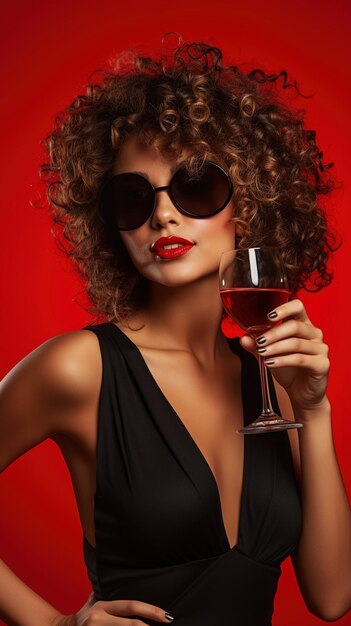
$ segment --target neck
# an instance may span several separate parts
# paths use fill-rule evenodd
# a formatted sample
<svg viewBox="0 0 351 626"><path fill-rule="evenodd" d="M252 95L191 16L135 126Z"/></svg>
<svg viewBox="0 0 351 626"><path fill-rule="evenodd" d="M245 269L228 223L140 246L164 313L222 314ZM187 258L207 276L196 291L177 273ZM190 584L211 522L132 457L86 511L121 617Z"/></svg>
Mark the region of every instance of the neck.
<svg viewBox="0 0 351 626"><path fill-rule="evenodd" d="M218 272L200 280L178 287L171 287L150 281L147 304L140 318L145 324L144 328L145 336L150 338L154 344L157 337L157 347L167 349L175 349L188 351L192 353L200 363L208 368L215 364L216 360L228 353L228 343L221 330L221 322L223 309L218 284Z"/></svg>

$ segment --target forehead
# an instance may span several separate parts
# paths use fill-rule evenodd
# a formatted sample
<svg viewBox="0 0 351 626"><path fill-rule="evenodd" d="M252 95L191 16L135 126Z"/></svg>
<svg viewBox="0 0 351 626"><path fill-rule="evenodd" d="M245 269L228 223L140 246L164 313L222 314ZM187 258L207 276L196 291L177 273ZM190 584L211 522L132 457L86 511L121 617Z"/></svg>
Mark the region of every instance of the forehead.
<svg viewBox="0 0 351 626"><path fill-rule="evenodd" d="M192 152L191 148L186 146L180 147L173 155L168 155L162 152L160 143L156 136L150 144L146 144L140 140L138 136L134 135L125 140L118 152L114 161L112 173L116 174L122 171L142 171L146 168L156 164L173 169L180 163L189 157Z"/></svg>

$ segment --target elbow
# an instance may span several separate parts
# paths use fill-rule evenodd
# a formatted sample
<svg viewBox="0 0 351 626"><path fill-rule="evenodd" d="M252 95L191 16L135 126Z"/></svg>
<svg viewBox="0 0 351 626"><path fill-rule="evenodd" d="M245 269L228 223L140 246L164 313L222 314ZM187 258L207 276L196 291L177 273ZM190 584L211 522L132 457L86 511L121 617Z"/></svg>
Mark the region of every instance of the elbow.
<svg viewBox="0 0 351 626"><path fill-rule="evenodd" d="M316 617L326 622L334 622L342 618L351 608L351 588L350 584L351 578L351 572L349 568L348 571L328 572L329 576L317 576L315 572L313 576L307 577L300 576L298 579L300 590L307 609Z"/></svg>
<svg viewBox="0 0 351 626"><path fill-rule="evenodd" d="M318 613L314 613L315 616L322 620L326 622L334 622L340 619L347 613L349 609L345 609L347 610L340 612L336 612L330 611L332 612Z"/></svg>
<svg viewBox="0 0 351 626"><path fill-rule="evenodd" d="M308 606L309 611L315 616L320 619L326 622L334 622L342 618L351 608L351 601L349 597L347 602L330 602L322 606Z"/></svg>

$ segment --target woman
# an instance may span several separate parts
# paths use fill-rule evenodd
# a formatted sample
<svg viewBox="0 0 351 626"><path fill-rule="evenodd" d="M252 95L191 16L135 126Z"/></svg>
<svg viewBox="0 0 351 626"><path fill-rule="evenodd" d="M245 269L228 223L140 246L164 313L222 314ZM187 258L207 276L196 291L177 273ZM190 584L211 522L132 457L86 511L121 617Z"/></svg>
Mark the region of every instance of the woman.
<svg viewBox="0 0 351 626"><path fill-rule="evenodd" d="M0 614L15 623L64 625L177 623L183 626L211 626L227 623L261 626L270 625L281 560L291 555L303 597L310 611L326 621L339 619L350 607L351 554L350 512L333 447L330 405L326 394L329 360L321 329L315 328L298 297L275 309L271 328L257 345L251 337L227 339L222 330L223 311L218 288L218 270L221 253L234 247L279 246L293 294L309 282L318 290L332 281L325 263L334 247L317 197L333 190L312 131L303 128L303 112L285 106L275 85L279 75L268 76L260 69L248 73L223 65L221 51L206 44L188 44L177 47L173 58L150 59L123 53L99 84L91 84L56 121L56 128L46 140L50 160L40 168L47 180L55 224L61 228L93 303L94 323L44 342L7 375L3 385L0 441L3 467L48 436L59 445L70 470L83 529L85 559L94 591L77 615L64 616L31 591L4 564L0 572ZM270 380L274 406L288 418L303 422L302 432L289 431L242 438L235 431L261 410L257 354L260 345L273 376ZM190 201L189 180L195 181Z"/></svg>

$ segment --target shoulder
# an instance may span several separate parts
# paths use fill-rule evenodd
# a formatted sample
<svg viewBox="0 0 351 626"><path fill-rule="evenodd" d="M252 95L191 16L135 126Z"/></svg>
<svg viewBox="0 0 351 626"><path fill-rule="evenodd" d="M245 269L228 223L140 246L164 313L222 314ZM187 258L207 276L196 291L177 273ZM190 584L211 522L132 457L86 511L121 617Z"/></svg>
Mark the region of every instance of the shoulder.
<svg viewBox="0 0 351 626"><path fill-rule="evenodd" d="M101 385L102 367L98 340L94 333L84 330L76 330L50 338L28 354L11 369L3 379L0 386L0 448L1 468L5 467L25 452L49 437L53 438L58 434L69 434L81 431L81 425L86 422L96 408Z"/></svg>
<svg viewBox="0 0 351 626"><path fill-rule="evenodd" d="M87 330L74 330L48 339L34 349L18 362L7 374L1 382L2 388L9 388L16 380L40 385L49 392L56 391L68 396L89 395L91 387L101 373L102 367L98 340L95 334Z"/></svg>
<svg viewBox="0 0 351 626"><path fill-rule="evenodd" d="M79 403L89 402L99 392L102 375L102 367L101 356L98 339L94 333L87 330L75 330L49 338L28 354L13 367L1 381L1 398L11 398L17 404L22 400L22 404L35 402L38 408L55 413L65 407L73 406Z"/></svg>
<svg viewBox="0 0 351 626"><path fill-rule="evenodd" d="M49 390L57 396L69 399L87 401L99 391L102 373L101 355L97 336L89 330L75 330L50 338L30 354L41 372L41 377L45 380Z"/></svg>

